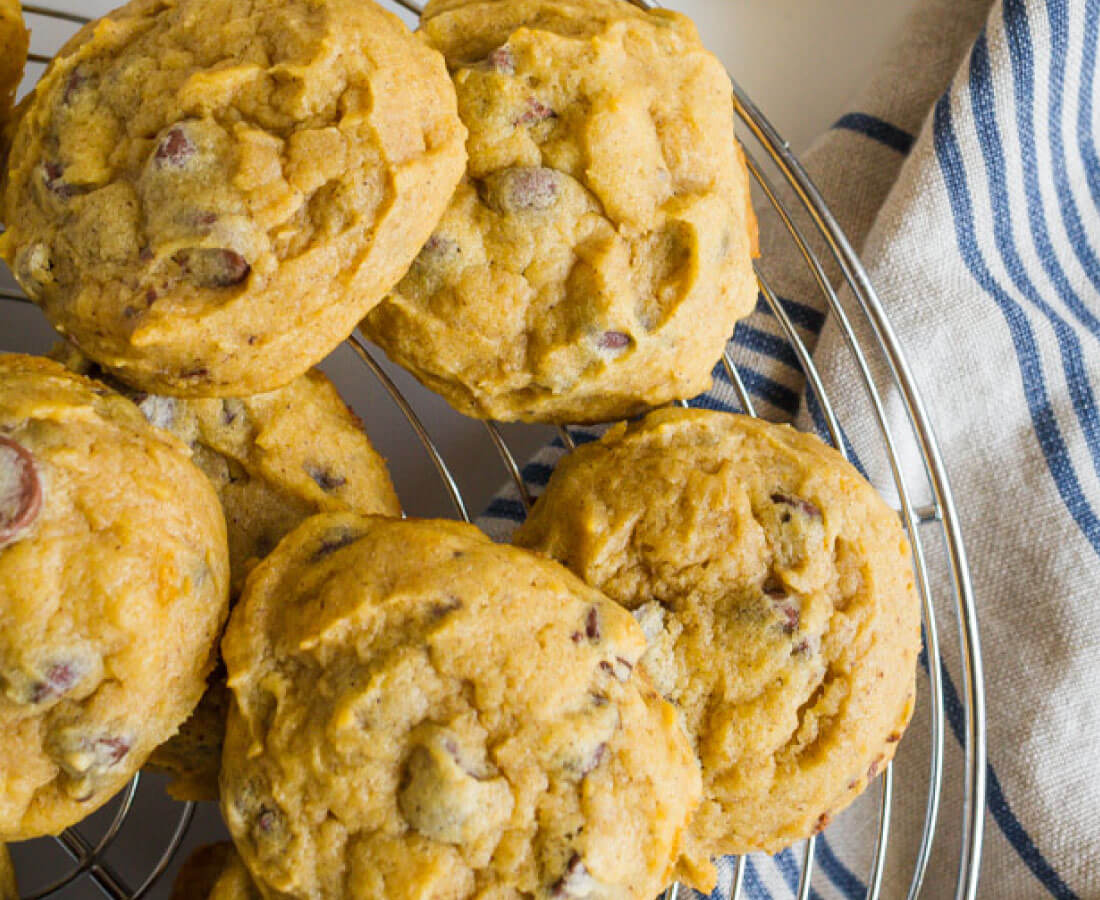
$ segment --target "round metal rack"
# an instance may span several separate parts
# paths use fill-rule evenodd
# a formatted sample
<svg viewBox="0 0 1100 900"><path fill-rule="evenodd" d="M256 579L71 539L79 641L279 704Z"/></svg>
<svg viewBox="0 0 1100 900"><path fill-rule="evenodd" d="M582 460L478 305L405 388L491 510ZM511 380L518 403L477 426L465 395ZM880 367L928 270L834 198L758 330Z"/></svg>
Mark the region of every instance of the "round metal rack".
<svg viewBox="0 0 1100 900"><path fill-rule="evenodd" d="M912 900L920 894L939 825L945 817L956 817L959 830L955 900L972 900L976 894L981 855L985 801L986 748L983 673L972 586L956 508L942 457L925 407L892 327L861 263L819 193L786 143L734 80L734 105L751 174L757 189L787 228L792 245L805 263L845 341L867 398L900 504L900 514L912 545L914 571L922 602L930 725L926 735L910 735L908 740L926 740L930 747L924 825L910 873L890 872L891 885L908 885L906 896ZM93 826L83 823L53 838L71 862L23 900L50 897L75 883L87 883L89 896L99 893L114 900L136 900L147 895L174 860L195 814L195 806L156 797L158 822L169 825L166 839L136 883L125 880L109 861L109 852L125 828L142 828L134 804L143 783L137 775L113 804L113 814L96 816L95 838L87 836ZM936 622L936 609L951 611L959 641L963 726L962 799L955 809L940 808L944 769L945 704L940 644L944 626ZM414 436L432 461L456 516L469 522L470 513L452 469L485 463L483 459L444 458L413 406L378 362L375 349L354 334L347 343L405 416ZM823 416L825 438L845 453L842 425L850 411L835 405L793 320L762 272L757 271L761 295L777 320ZM878 827L867 880L867 898L877 898L883 888L895 788L893 764L878 779ZM525 507L532 502L518 463L500 429L491 421L484 426L503 463L502 479L512 478ZM904 474L899 450L903 439L918 447L931 506L916 508L911 474ZM873 364L889 373L890 389L902 400L907 418L903 431L887 416L884 392L872 378ZM815 839L803 842L796 894L799 900L810 897L815 871ZM722 362L744 413L757 414L731 348ZM946 559L948 597L935 597L927 566L928 551L937 546ZM86 17L37 5L22 4L28 18L45 17L78 27ZM843 306L826 273L826 260L839 271L855 302ZM738 858L734 865L728 900L743 896L747 860ZM563 427L558 432L567 450L576 446L571 430ZM19 292L0 290L1 300L27 303ZM390 0L415 15L421 10L412 0ZM858 339L857 317L873 337L870 341ZM32 63L49 63L47 53L31 52ZM673 886L662 900L676 900L679 890Z"/></svg>

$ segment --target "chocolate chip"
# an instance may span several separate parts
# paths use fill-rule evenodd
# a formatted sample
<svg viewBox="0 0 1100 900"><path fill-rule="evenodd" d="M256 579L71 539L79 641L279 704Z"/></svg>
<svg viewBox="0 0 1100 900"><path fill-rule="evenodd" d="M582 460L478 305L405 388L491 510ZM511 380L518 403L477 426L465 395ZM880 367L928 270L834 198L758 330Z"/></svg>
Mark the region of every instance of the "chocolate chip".
<svg viewBox="0 0 1100 900"><path fill-rule="evenodd" d="M64 181L64 167L59 163L53 162L43 164L43 181L46 188L57 197L63 200L68 200L82 191L77 187Z"/></svg>
<svg viewBox="0 0 1100 900"><path fill-rule="evenodd" d="M885 740L889 743L895 743L899 742L902 736L900 732L895 731L890 734Z"/></svg>
<svg viewBox="0 0 1100 900"><path fill-rule="evenodd" d="M41 510L43 498L42 484L35 459L31 452L11 438L0 435L0 549L22 538L33 525Z"/></svg>
<svg viewBox="0 0 1100 900"><path fill-rule="evenodd" d="M603 671L622 682L628 681L633 669L633 664L621 657L618 657L612 662L604 660L599 663L599 668Z"/></svg>
<svg viewBox="0 0 1100 900"><path fill-rule="evenodd" d="M873 761L868 768L867 777L869 781L874 779L877 776L882 759L880 758Z"/></svg>
<svg viewBox="0 0 1100 900"><path fill-rule="evenodd" d="M515 74L515 57L511 48L505 44L490 53L486 60L487 66L493 71L510 76Z"/></svg>
<svg viewBox="0 0 1100 900"><path fill-rule="evenodd" d="M222 400L222 420L225 425L232 425L239 419L245 418L246 410L242 401L238 399L228 398Z"/></svg>
<svg viewBox="0 0 1100 900"><path fill-rule="evenodd" d="M119 764L128 754L131 748L131 744L127 739L119 737L111 737L97 740L95 748L97 759L102 759L105 763L105 767L112 767Z"/></svg>
<svg viewBox="0 0 1100 900"><path fill-rule="evenodd" d="M818 519L822 518L821 510L815 505L809 501L799 497L782 493L773 493L770 498L773 503L789 506L807 516L811 518Z"/></svg>
<svg viewBox="0 0 1100 900"><path fill-rule="evenodd" d="M556 118L557 114L552 108L539 100L535 98L529 98L525 110L514 122L515 125L530 126L551 118Z"/></svg>
<svg viewBox="0 0 1100 900"><path fill-rule="evenodd" d="M463 602L455 597L450 597L444 602L436 603L431 607L430 614L431 618L435 620L441 619L463 608Z"/></svg>
<svg viewBox="0 0 1100 900"><path fill-rule="evenodd" d="M800 622L800 607L788 596L784 594L771 597L773 610L779 615L781 627L785 634L793 634L798 630Z"/></svg>
<svg viewBox="0 0 1100 900"><path fill-rule="evenodd" d="M186 134L182 126L176 124L163 137L155 150L154 159L158 166L165 168L169 167L182 168L195 153L196 147Z"/></svg>
<svg viewBox="0 0 1100 900"><path fill-rule="evenodd" d="M163 429L170 429L175 422L178 406L176 398L158 395L143 395L132 398L147 421L155 427Z"/></svg>
<svg viewBox="0 0 1100 900"><path fill-rule="evenodd" d="M630 336L622 332L614 331L605 331L599 338L596 345L603 350L622 350L628 347L632 342Z"/></svg>
<svg viewBox="0 0 1100 900"><path fill-rule="evenodd" d="M360 535L348 530L342 530L330 533L323 539L311 558L312 562L316 563L331 555L337 551L354 543L359 539Z"/></svg>
<svg viewBox="0 0 1100 900"><path fill-rule="evenodd" d="M90 79L79 66L71 72L62 95L62 102L67 105L71 104L77 94Z"/></svg>
<svg viewBox="0 0 1100 900"><path fill-rule="evenodd" d="M346 478L314 464L307 463L304 467L306 472L310 477L314 481L326 492L331 492L338 489L346 484Z"/></svg>
<svg viewBox="0 0 1100 900"><path fill-rule="evenodd" d="M594 880L586 868L580 855L574 852L570 858L560 878L551 885L549 891L552 897L567 898L576 898L587 897L593 892Z"/></svg>
<svg viewBox="0 0 1100 900"><path fill-rule="evenodd" d="M277 813L273 810L266 807L262 807L256 821L257 825L260 831L266 834L272 832L276 826L278 821Z"/></svg>
<svg viewBox="0 0 1100 900"><path fill-rule="evenodd" d="M599 624L598 610L593 606L588 612L585 623L585 635L591 641L596 642L600 640L601 634Z"/></svg>
<svg viewBox="0 0 1100 900"><path fill-rule="evenodd" d="M582 776L586 776L599 767L607 756L608 749L606 743L600 743L595 749L593 753L581 770Z"/></svg>
<svg viewBox="0 0 1100 900"><path fill-rule="evenodd" d="M509 214L547 210L557 202L560 191L560 175L556 170L543 167L515 167L501 170L490 175L482 183L482 198L488 206L500 213Z"/></svg>
<svg viewBox="0 0 1100 900"><path fill-rule="evenodd" d="M814 829L814 834L819 833L827 827L831 821L831 815L827 812L820 814Z"/></svg>
<svg viewBox="0 0 1100 900"><path fill-rule="evenodd" d="M461 248L455 240L440 234L433 234L422 248L418 257L422 263L436 264L461 254Z"/></svg>
<svg viewBox="0 0 1100 900"><path fill-rule="evenodd" d="M31 693L31 703L36 705L63 695L69 691L80 680L82 673L79 666L75 662L56 663L47 671L45 681L37 682L33 687Z"/></svg>
<svg viewBox="0 0 1100 900"><path fill-rule="evenodd" d="M805 639L796 644L792 649L792 653L799 655L807 653L810 648L809 640Z"/></svg>
<svg viewBox="0 0 1100 900"><path fill-rule="evenodd" d="M173 259L190 279L199 286L218 288L230 287L238 285L245 281L251 273L251 265L242 255L228 248L191 248L176 253Z"/></svg>

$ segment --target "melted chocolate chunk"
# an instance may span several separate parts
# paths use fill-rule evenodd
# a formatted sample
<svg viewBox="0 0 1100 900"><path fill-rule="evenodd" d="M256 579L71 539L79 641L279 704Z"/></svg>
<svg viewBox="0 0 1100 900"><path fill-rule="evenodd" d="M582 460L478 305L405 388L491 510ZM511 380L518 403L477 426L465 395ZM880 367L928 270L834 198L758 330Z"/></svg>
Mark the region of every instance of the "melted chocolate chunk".
<svg viewBox="0 0 1100 900"><path fill-rule="evenodd" d="M771 494L770 498L773 503L788 506L811 518L818 519L822 518L821 510L815 505L809 501L799 497L778 492Z"/></svg>
<svg viewBox="0 0 1100 900"><path fill-rule="evenodd" d="M585 623L585 634L588 639L592 641L599 641L601 636L598 613L596 608L592 607L587 615Z"/></svg>
<svg viewBox="0 0 1100 900"><path fill-rule="evenodd" d="M190 280L201 287L222 288L236 286L245 281L251 273L251 265L242 255L228 248L193 248L178 252L173 258Z"/></svg>
<svg viewBox="0 0 1100 900"><path fill-rule="evenodd" d="M550 895L557 898L579 898L588 896L592 891L594 880L584 864L580 855L574 852L567 863L561 877L550 886Z"/></svg>
<svg viewBox="0 0 1100 900"><path fill-rule="evenodd" d="M560 175L556 170L543 167L514 167L495 172L482 182L482 198L489 207L504 215L547 210L556 204L560 193Z"/></svg>
<svg viewBox="0 0 1100 900"><path fill-rule="evenodd" d="M162 167L182 168L196 152L196 147L186 134L182 126L176 125L167 132L155 150L154 159L158 165Z"/></svg>
<svg viewBox="0 0 1100 900"><path fill-rule="evenodd" d="M622 350L630 346L632 340L629 335L622 332L614 331L605 331L599 338L597 342L598 347L603 350Z"/></svg>
<svg viewBox="0 0 1100 900"><path fill-rule="evenodd" d="M315 563L354 543L359 539L359 535L351 531L335 531L324 538L310 560Z"/></svg>
<svg viewBox="0 0 1100 900"><path fill-rule="evenodd" d="M15 440L5 436L0 436L0 550L23 537L34 524L41 511L43 499L43 491L36 461L32 453Z"/></svg>
<svg viewBox="0 0 1100 900"><path fill-rule="evenodd" d="M316 482L324 491L331 492L338 489L346 484L346 478L335 474L328 470L316 465L306 464L305 470L312 480Z"/></svg>
<svg viewBox="0 0 1100 900"><path fill-rule="evenodd" d="M52 665L46 674L46 679L34 685L31 692L31 703L36 705L64 695L76 685L82 676L79 666L74 662L65 662Z"/></svg>
<svg viewBox="0 0 1100 900"><path fill-rule="evenodd" d="M524 126L530 126L557 117L557 113L549 106L535 98L529 98L524 112L516 119L514 124Z"/></svg>
<svg viewBox="0 0 1100 900"><path fill-rule="evenodd" d="M511 48L506 45L502 45L490 53L486 60L486 65L493 71L510 76L515 74L515 57Z"/></svg>

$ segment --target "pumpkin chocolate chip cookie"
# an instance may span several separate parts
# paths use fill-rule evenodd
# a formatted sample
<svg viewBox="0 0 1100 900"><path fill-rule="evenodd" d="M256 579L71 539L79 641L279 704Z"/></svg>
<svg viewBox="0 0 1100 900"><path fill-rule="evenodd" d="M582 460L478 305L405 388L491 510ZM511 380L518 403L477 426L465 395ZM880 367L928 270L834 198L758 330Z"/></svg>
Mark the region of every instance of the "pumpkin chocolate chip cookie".
<svg viewBox="0 0 1100 900"><path fill-rule="evenodd" d="M635 424L616 426L604 439L565 457L515 540L518 545L547 553L635 613L650 642L642 663L660 692L676 706L703 765L704 801L693 822L688 848L689 878L706 888L708 856L764 850L772 853L815 832L852 801L892 756L913 711L920 617L907 543L896 515L852 466L815 437L746 417L706 411L662 410Z"/></svg>
<svg viewBox="0 0 1100 900"><path fill-rule="evenodd" d="M4 135L12 109L16 90L22 78L29 46L29 34L24 23L19 0L0 0L0 159L4 158L2 149L7 145Z"/></svg>
<svg viewBox="0 0 1100 900"><path fill-rule="evenodd" d="M361 424L325 375L314 369L272 392L239 399L185 399L134 392L118 382L68 344L61 343L50 354L76 372L105 382L130 398L152 424L169 431L192 447L193 460L213 483L225 512L230 556L231 596L237 597L251 568L299 523L315 513L331 511L400 516L401 508L384 460L373 448ZM178 735L151 755L150 766L174 773L168 792L183 800L215 800L228 699L223 670L220 666L210 677L210 689Z"/></svg>
<svg viewBox="0 0 1100 900"><path fill-rule="evenodd" d="M0 248L25 290L86 354L142 390L186 396L244 396L282 386L327 355L403 274L436 223L463 171L465 132L456 114L454 92L440 56L413 37L398 19L369 0L136 0L78 32L47 70L15 129L5 199L8 227Z"/></svg>
<svg viewBox="0 0 1100 900"><path fill-rule="evenodd" d="M698 769L673 711L634 668L646 646L644 636L630 615L553 562L495 543L467 525L336 514L313 517L293 532L252 573L222 644L233 693L222 772L222 811L243 859L264 894L289 898L525 896L649 900L666 884L699 792Z"/></svg>
<svg viewBox="0 0 1100 900"><path fill-rule="evenodd" d="M174 884L171 900L261 900L261 896L255 886L232 844L222 843L199 847L189 858L181 869Z"/></svg>
<svg viewBox="0 0 1100 900"><path fill-rule="evenodd" d="M0 840L20 840L57 832L92 813L124 785L156 747L172 735L198 702L214 659L214 646L228 609L229 568L224 518L213 488L177 439L148 425L132 403L97 383L73 374L56 362L16 355L0 355L0 732Z"/></svg>
<svg viewBox="0 0 1100 900"><path fill-rule="evenodd" d="M618 419L705 390L736 320L752 310L757 296L751 261L756 236L746 170L733 134L731 84L719 61L704 48L690 20L670 11L642 11L624 0L475 0L428 4L421 26L426 41L443 52L455 81L460 114L470 133L468 176L406 277L368 317L363 330L393 358L466 415L506 420L580 422Z"/></svg>

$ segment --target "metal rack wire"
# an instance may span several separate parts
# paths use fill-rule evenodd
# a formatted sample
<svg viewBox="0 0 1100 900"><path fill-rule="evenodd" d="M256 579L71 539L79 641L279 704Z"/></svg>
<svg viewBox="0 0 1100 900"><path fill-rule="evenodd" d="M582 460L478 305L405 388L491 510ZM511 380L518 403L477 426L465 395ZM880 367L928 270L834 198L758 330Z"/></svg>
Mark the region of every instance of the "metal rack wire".
<svg viewBox="0 0 1100 900"><path fill-rule="evenodd" d="M914 569L922 604L930 711L928 784L923 831L906 892L909 900L920 896L938 825L944 815L956 815L961 823L955 899L973 900L977 890L985 806L986 745L983 673L973 593L956 509L942 457L925 408L895 334L862 265L814 185L789 148L743 90L734 81L734 103L751 174L760 193L774 209L811 274L845 340L871 408L901 506L901 516L912 546ZM134 800L142 786L138 775L117 800L114 815L94 842L85 835L84 825L68 829L55 840L72 862L64 872L23 900L50 897L82 878L112 900L136 900L147 895L169 866L181 845L195 813L194 805L164 801L175 824L161 850L135 887L126 881L106 858L122 830L133 823ZM959 638L964 725L963 796L959 809L941 810L945 712L936 606L925 557L934 537L938 540L948 562L951 596L938 604L953 611ZM438 473L442 487L458 518L469 521L471 515L451 467L477 463L472 460L446 460L409 400L381 367L371 346L354 334L347 343L397 406ZM764 274L758 271L760 293L777 320L819 406L831 444L845 453L841 417L794 323ZM918 446L933 505L918 510L913 503L913 487L901 470L899 433L887 418L883 393L872 378L872 359L885 366L907 413L909 433L904 436ZM879 897L884 881L894 793L893 766L887 766L879 783L879 823L867 884L869 900ZM526 508L533 503L516 459L496 423L484 425L503 465L504 476L512 479ZM855 313L870 329L874 341L861 342L852 318L826 274L824 258L835 264L854 298ZM796 896L809 898L815 871L815 838L804 842ZM722 363L745 413L757 414L733 354L727 351ZM25 13L79 25L87 21L83 16L23 3ZM742 897L746 860L737 859L729 900ZM390 0L395 5L418 14L421 8L410 0ZM576 446L569 428L558 429L567 450ZM0 291L2 301L29 302L17 292ZM48 54L32 51L31 62L48 63ZM676 900L678 888L667 891L664 900ZM783 200L776 178L793 201ZM814 252L814 243L827 249L823 257ZM633 0L645 8L654 4Z"/></svg>

